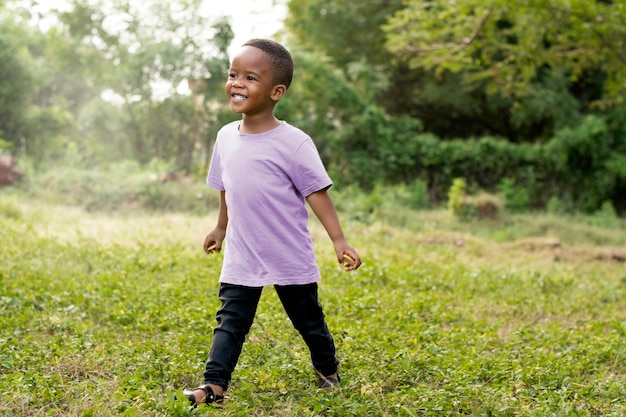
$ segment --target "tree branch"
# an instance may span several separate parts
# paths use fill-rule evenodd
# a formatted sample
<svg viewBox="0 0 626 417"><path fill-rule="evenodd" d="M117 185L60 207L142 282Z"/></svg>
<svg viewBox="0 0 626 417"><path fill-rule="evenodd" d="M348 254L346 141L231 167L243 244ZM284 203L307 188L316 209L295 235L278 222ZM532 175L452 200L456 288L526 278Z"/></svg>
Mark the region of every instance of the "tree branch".
<svg viewBox="0 0 626 417"><path fill-rule="evenodd" d="M430 52L445 49L449 49L454 48L454 50L450 53L453 54L457 52L461 49L471 44L475 39L483 28L491 13L491 10L487 10L483 17L480 20L470 35L457 42L449 42L441 44L429 46L429 47L418 48L407 45L404 48L410 52Z"/></svg>

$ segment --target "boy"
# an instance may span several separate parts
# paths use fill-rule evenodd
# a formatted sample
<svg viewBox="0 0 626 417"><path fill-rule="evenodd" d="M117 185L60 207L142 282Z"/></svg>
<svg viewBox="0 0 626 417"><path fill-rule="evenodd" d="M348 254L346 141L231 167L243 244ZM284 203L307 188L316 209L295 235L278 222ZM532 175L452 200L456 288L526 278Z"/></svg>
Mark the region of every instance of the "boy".
<svg viewBox="0 0 626 417"><path fill-rule="evenodd" d="M293 64L290 54L282 45L271 40L254 39L247 42L233 59L225 87L231 110L242 115L241 120L226 125L218 132L206 183L220 191L220 206L217 224L207 235L203 247L207 254L220 251L227 238L220 280L219 297L222 304L216 314L217 323L204 375L204 385L184 392L193 406L203 403L222 402L247 334L252 324L263 287L273 285L289 318L309 348L313 365L318 376L318 388L328 389L340 381L334 343L318 299L317 286L320 276L307 226L308 219L307 202L326 230L333 243L338 260L347 271L356 270L362 264L358 254L346 241L335 210L327 191L332 184L310 137L300 130L274 117L274 106L284 96L292 80Z"/></svg>

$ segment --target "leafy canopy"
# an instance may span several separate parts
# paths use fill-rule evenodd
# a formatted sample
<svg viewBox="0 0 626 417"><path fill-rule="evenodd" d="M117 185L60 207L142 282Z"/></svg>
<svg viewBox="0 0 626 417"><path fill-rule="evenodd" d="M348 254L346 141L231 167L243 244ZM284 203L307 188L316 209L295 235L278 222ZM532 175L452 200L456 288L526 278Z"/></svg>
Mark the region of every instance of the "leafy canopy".
<svg viewBox="0 0 626 417"><path fill-rule="evenodd" d="M407 0L405 8L395 14L385 27L388 49L413 69L420 68L435 70L439 74L446 72L466 72L465 82L488 79L492 88L501 90L510 95L523 95L532 86L532 82L543 69L566 74L574 83L590 72L602 72L605 76L603 87L609 99L618 99L618 93L626 88L626 58L624 17L626 13L626 0L597 1L581 0L522 0L514 2L507 0L469 0L441 1Z"/></svg>

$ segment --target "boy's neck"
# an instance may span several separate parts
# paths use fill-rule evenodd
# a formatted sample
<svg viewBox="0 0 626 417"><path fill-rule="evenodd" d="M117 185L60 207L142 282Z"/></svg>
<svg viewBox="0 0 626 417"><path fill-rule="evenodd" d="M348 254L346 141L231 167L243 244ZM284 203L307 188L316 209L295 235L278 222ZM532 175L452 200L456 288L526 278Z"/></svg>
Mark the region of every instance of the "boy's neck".
<svg viewBox="0 0 626 417"><path fill-rule="evenodd" d="M242 120L239 126L240 133L249 134L256 134L265 132L273 129L279 126L281 122L273 114L267 115L262 115L248 116L244 114L242 116Z"/></svg>

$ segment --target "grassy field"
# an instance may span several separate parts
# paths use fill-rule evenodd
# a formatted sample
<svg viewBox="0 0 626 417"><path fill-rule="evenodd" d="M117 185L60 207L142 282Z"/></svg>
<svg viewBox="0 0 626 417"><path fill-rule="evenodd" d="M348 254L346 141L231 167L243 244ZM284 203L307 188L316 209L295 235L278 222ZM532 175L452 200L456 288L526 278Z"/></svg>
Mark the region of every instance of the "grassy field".
<svg viewBox="0 0 626 417"><path fill-rule="evenodd" d="M626 265L621 257L626 249L625 221L538 215L503 216L499 219L459 223L442 211L380 211L367 219L343 212L345 231L366 262L357 273L345 273L336 265L330 243L318 223L311 223L323 277L320 293L341 361L342 385L330 393L317 390L307 351L286 318L272 289L266 290L223 408L203 407L190 411L180 389L199 385L214 323L221 256L207 256L200 250L204 234L214 223L216 214L89 213L77 208L43 205L17 197L0 195L0 230L3 244L0 256L0 414L6 416L448 416L626 416Z"/></svg>

